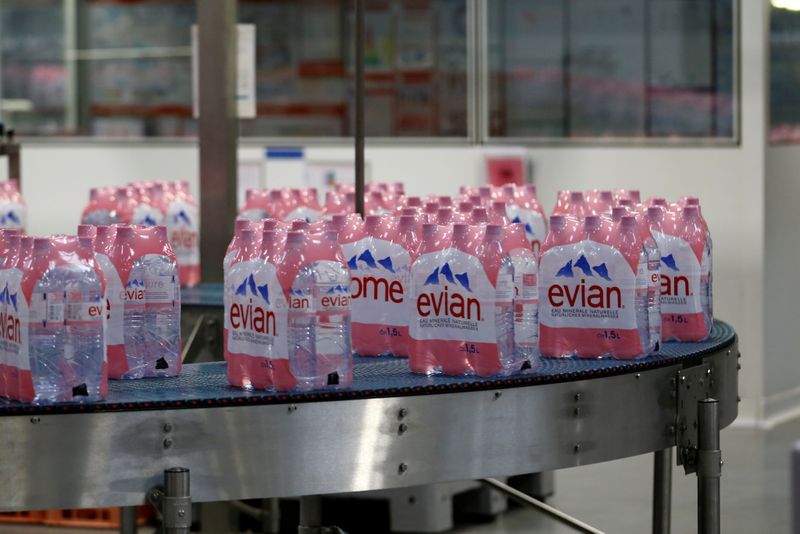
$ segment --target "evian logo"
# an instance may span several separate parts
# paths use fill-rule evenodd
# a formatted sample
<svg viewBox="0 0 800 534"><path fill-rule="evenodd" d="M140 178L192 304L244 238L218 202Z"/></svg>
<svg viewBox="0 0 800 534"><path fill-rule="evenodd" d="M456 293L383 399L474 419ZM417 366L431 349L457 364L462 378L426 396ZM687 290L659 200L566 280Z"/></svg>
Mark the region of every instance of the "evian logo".
<svg viewBox="0 0 800 534"><path fill-rule="evenodd" d="M174 224L178 224L183 223L190 227L192 226L192 222L190 217L188 215L185 210L182 209L172 216L173 222Z"/></svg>
<svg viewBox="0 0 800 534"><path fill-rule="evenodd" d="M622 308L621 288L615 286L599 285L591 282L591 279L601 279L609 282L613 282L605 262L592 266L583 254L576 261L570 260L556 272L555 278L562 278L573 279L580 277L579 281L572 281L562 284L555 283L548 288L547 293L549 304L556 308L564 307L599 308Z"/></svg>
<svg viewBox="0 0 800 534"><path fill-rule="evenodd" d="M21 219L13 210L9 210L9 211L0 215L0 225L5 225L10 223L17 224L21 224Z"/></svg>
<svg viewBox="0 0 800 534"><path fill-rule="evenodd" d="M461 295L460 288L472 293L469 276L466 272L457 274L453 272L448 262L443 265L437 267L426 277L423 286L437 286L430 288L430 292L423 292L418 295L416 306L418 315L422 317L428 317L432 315L437 318L447 316L462 319L482 321L481 303L477 298Z"/></svg>
<svg viewBox="0 0 800 534"><path fill-rule="evenodd" d="M668 271L662 270L660 277L661 279L661 296L690 296L689 285L689 278L683 275L673 274L681 271L673 254L669 254L661 258L662 264L666 266Z"/></svg>
<svg viewBox="0 0 800 534"><path fill-rule="evenodd" d="M145 297L145 281L134 278L128 281L120 295L120 300L127 301L144 301Z"/></svg>
<svg viewBox="0 0 800 534"><path fill-rule="evenodd" d="M240 330L275 336L277 327L275 312L268 308L270 305L268 284L258 285L255 281L254 276L251 272L240 285L236 287L235 293L236 297L245 297L246 302L236 301L232 302L229 314L229 320L231 327L235 330Z"/></svg>
<svg viewBox="0 0 800 534"><path fill-rule="evenodd" d="M241 296L247 296L249 291L250 296L261 297L268 305L270 304L268 283L260 286L256 285L254 275L250 274L236 289L235 294Z"/></svg>
<svg viewBox="0 0 800 534"><path fill-rule="evenodd" d="M366 250L359 255L352 256L347 262L351 272L352 298L367 298L377 301L389 302L399 304L404 301L404 288L400 280L393 277L390 281L383 272L396 274L391 256L376 260L370 250Z"/></svg>
<svg viewBox="0 0 800 534"><path fill-rule="evenodd" d="M17 344L21 342L21 327L19 318L16 316L17 308L17 297L18 293L11 293L7 284L0 294L0 302L3 306L0 309L0 339L6 340Z"/></svg>
<svg viewBox="0 0 800 534"><path fill-rule="evenodd" d="M467 272L456 274L453 273L449 263L445 263L444 265L436 268L429 274L424 283L425 286L430 285L439 285L441 282L441 277L444 277L446 283L455 284L459 285L471 293L470 280Z"/></svg>
<svg viewBox="0 0 800 534"><path fill-rule="evenodd" d="M573 278L575 275L574 270L578 269L586 276L593 277L595 274L606 281L613 281L609 274L608 269L605 262L595 266L591 266L585 256L581 255L576 261L570 260L556 273L556 277L564 277Z"/></svg>
<svg viewBox="0 0 800 534"><path fill-rule="evenodd" d="M6 285L0 294L0 302L4 305L11 306L16 313L17 310L17 293L11 293L9 289L8 284Z"/></svg>

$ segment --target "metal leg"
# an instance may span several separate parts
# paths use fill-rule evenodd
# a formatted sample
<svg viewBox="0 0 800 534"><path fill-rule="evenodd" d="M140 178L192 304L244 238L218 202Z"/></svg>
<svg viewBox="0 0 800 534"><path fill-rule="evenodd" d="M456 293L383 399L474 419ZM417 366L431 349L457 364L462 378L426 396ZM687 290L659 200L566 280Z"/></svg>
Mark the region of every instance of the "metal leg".
<svg viewBox="0 0 800 534"><path fill-rule="evenodd" d="M138 507L133 506L129 507L120 507L120 528L119 530L120 534L136 534L137 530L137 519Z"/></svg>
<svg viewBox="0 0 800 534"><path fill-rule="evenodd" d="M698 533L703 534L720 534L720 480L722 464L719 437L718 400L709 398L698 402L698 439L697 462L698 496Z"/></svg>
<svg viewBox="0 0 800 534"><path fill-rule="evenodd" d="M793 534L800 534L800 440L794 444L792 452L792 502L792 510Z"/></svg>
<svg viewBox="0 0 800 534"><path fill-rule="evenodd" d="M298 534L319 534L321 530L322 511L321 508L321 496L305 496L300 498L300 524L298 527Z"/></svg>
<svg viewBox="0 0 800 534"><path fill-rule="evenodd" d="M671 500L672 478L672 448L654 452L653 504L652 513L652 530L653 534L669 534L671 523Z"/></svg>
<svg viewBox="0 0 800 534"><path fill-rule="evenodd" d="M152 489L148 494L147 499L161 514L164 534L189 534L192 521L192 507L190 493L190 478L188 469L179 467L164 470L164 486Z"/></svg>

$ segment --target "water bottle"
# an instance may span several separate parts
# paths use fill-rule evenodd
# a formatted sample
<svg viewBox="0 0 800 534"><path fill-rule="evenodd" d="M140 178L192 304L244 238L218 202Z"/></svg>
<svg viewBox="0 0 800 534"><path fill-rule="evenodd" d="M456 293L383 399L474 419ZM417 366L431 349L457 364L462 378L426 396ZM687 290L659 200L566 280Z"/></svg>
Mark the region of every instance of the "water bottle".
<svg viewBox="0 0 800 534"><path fill-rule="evenodd" d="M350 300L350 276L342 257L337 261L325 260L314 262L311 266L314 273L314 291L318 304L316 310L317 319L316 330L316 346L317 370L326 387L349 387L352 383L351 315ZM321 240L332 250L338 250L335 232L326 232Z"/></svg>
<svg viewBox="0 0 800 534"><path fill-rule="evenodd" d="M649 344L650 350L658 351L660 347L661 333L661 319L660 296L661 287L660 272L661 255L656 243L652 237L647 237L644 241L644 247L647 260L648 282L648 293L647 306L648 310Z"/></svg>
<svg viewBox="0 0 800 534"><path fill-rule="evenodd" d="M501 374L508 374L520 370L521 363L521 357L514 349L514 308L513 304L514 294L514 271L512 261L501 245L502 229L500 225L491 224L487 226L483 246L483 250L479 253L483 259L489 256L502 256L498 270L495 287L494 301L495 327L498 354L502 368Z"/></svg>
<svg viewBox="0 0 800 534"><path fill-rule="evenodd" d="M145 314L146 308L145 292L146 262L142 257L134 261L126 281L123 280L123 328L125 353L128 369L122 378L142 378L146 371ZM129 226L118 226L116 232L116 241L114 247L115 263L120 263L120 258L132 258L134 254L134 228Z"/></svg>
<svg viewBox="0 0 800 534"><path fill-rule="evenodd" d="M42 403L65 401L71 398L65 378L70 376L61 372L69 370L65 367L65 340L66 336L65 313L65 294L66 278L63 268L48 268L53 245L48 238L36 238L34 242L32 272L27 275L37 278L32 291L29 322L29 354L34 395L33 402Z"/></svg>
<svg viewBox="0 0 800 534"><path fill-rule="evenodd" d="M62 269L65 274L66 314L65 366L69 369L69 381L67 385L71 388L73 400L99 400L105 397L105 389L103 371L105 356L103 321L105 306L100 275L94 269L91 239L81 239L79 254L82 263Z"/></svg>
<svg viewBox="0 0 800 534"><path fill-rule="evenodd" d="M651 341L652 337L651 322L652 299L650 273L650 260L645 248L642 246L637 266L637 274L635 284L635 301L636 321L641 347L644 354L648 354L652 349Z"/></svg>
<svg viewBox="0 0 800 534"><path fill-rule="evenodd" d="M288 326L289 364L291 373L297 381L297 388L306 390L314 389L323 385L317 380L316 349L316 316L314 312L314 295L315 279L313 265L303 265L292 282L289 295ZM287 233L286 251L284 256L276 262L280 265L302 264L304 260L303 249L305 245L305 237L301 232L291 231Z"/></svg>
<svg viewBox="0 0 800 534"><path fill-rule="evenodd" d="M147 364L145 376L176 376L180 369L180 301L178 272L175 260L166 255L156 254L149 254L140 259L144 278L145 300L144 334ZM169 246L165 226L151 228L152 237L162 244L160 248Z"/></svg>

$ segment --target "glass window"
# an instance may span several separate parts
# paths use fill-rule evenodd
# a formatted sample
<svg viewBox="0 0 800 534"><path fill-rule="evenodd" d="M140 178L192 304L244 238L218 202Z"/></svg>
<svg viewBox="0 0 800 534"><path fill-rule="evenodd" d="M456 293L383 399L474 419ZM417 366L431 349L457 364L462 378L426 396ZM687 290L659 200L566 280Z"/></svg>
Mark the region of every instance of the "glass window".
<svg viewBox="0 0 800 534"><path fill-rule="evenodd" d="M734 134L734 0L492 0L489 4L489 137L548 138L605 138L692 137L731 138Z"/></svg>
<svg viewBox="0 0 800 534"><path fill-rule="evenodd" d="M800 143L800 3L773 1L770 20L770 127L769 138L772 143Z"/></svg>
<svg viewBox="0 0 800 534"><path fill-rule="evenodd" d="M467 59L466 0L367 0L365 17L365 102L367 135L386 137L467 137ZM243 136L337 137L353 135L354 100L353 23L352 1L347 0L281 0L240 2L239 17L241 22L256 24L258 118L239 122Z"/></svg>
<svg viewBox="0 0 800 534"><path fill-rule="evenodd" d="M67 69L64 60L64 29L62 0L0 0L0 118L12 126L21 134L38 134L61 135L65 133L67 113Z"/></svg>

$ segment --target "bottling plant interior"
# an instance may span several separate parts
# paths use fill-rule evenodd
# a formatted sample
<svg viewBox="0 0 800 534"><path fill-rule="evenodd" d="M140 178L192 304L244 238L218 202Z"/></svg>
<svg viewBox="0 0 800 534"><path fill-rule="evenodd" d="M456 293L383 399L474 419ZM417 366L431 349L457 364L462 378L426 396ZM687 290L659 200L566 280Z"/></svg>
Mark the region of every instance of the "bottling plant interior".
<svg viewBox="0 0 800 534"><path fill-rule="evenodd" d="M794 309L800 293L796 279L800 151L800 0L0 0L0 534L267 533L275 534L800 532L800 366Z"/></svg>

